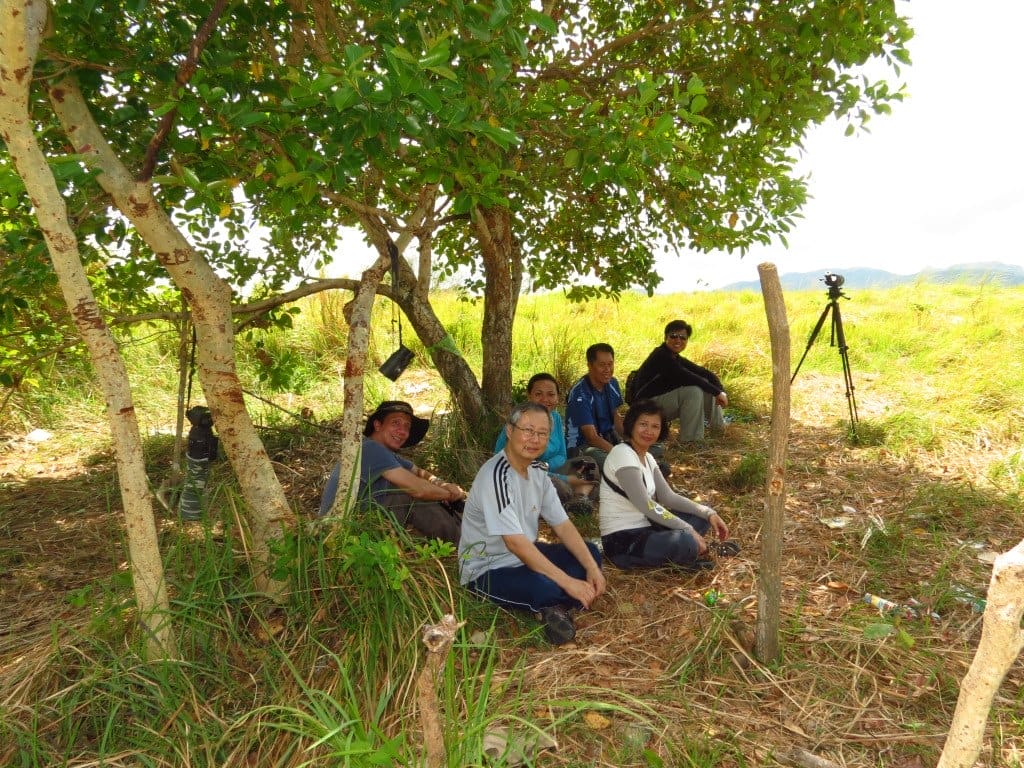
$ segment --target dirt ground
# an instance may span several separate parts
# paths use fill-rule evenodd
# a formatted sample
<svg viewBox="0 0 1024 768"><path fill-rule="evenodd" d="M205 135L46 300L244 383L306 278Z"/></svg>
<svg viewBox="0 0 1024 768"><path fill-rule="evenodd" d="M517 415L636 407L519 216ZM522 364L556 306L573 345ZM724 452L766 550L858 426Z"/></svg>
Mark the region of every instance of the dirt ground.
<svg viewBox="0 0 1024 768"><path fill-rule="evenodd" d="M982 520L986 498L1003 505L978 474L1006 448L987 446L953 455L900 458L874 448L851 447L841 432L847 409L839 381L807 377L802 386L819 391L813 405L795 408L789 447L782 575L782 663L764 666L754 659L761 527L764 516L764 488L737 487L736 470L745 456L766 450L768 419L728 425L726 435L699 449L669 452L674 486L720 511L744 551L707 574L627 573L608 567L609 594L580 618L577 643L531 655L526 672L529 683L546 692L586 688L605 691L610 702L648 699L666 722L673 719L672 686L686 693L687 738L728 741L716 765L738 765L737 752L751 765L771 765L787 750L801 749L841 766L915 767L934 764L956 703L957 684L970 663L982 620L968 605L946 600L939 606L929 603L955 583L984 596L990 570L987 558L1016 544L1022 532L1006 514ZM112 453L95 433L96 440L58 435L47 441L24 435L0 435L0 670L50 635L52 621L85 622L88 609L75 607L74 593L127 568ZM681 734L652 732L598 713L560 734L558 755L576 755L601 765L628 764L623 743L650 749ZM313 512L330 455L329 442L305 441L272 457L296 507ZM884 619L860 598L868 589L896 601L921 600L919 621ZM978 493L979 510L948 509L949 520L938 521L925 499L941 498L946 489L967 487ZM1024 746L1019 724L987 745L993 765L1011 765ZM1024 667L1018 662L1004 685L1003 707L1020 702ZM886 412L867 381L859 393L861 419ZM898 564L880 581L874 566L886 536ZM940 551L935 529L941 524L944 549L959 541L959 552ZM584 535L597 536L595 520L580 522ZM520 622L509 621L503 632L530 631Z"/></svg>

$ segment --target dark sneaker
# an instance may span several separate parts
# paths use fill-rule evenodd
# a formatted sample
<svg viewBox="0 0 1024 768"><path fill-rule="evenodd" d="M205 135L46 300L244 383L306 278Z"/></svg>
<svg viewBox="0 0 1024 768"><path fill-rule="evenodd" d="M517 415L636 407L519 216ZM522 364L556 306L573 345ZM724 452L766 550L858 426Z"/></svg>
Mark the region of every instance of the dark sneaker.
<svg viewBox="0 0 1024 768"><path fill-rule="evenodd" d="M725 557L737 556L741 550L739 543L729 540L713 543L710 547L718 556Z"/></svg>
<svg viewBox="0 0 1024 768"><path fill-rule="evenodd" d="M713 560L701 558L688 563L680 564L680 568L685 571L696 573L713 570L715 566L715 564Z"/></svg>
<svg viewBox="0 0 1024 768"><path fill-rule="evenodd" d="M588 516L592 514L594 507L592 501L587 497L578 495L565 502L563 506L567 514L571 517Z"/></svg>
<svg viewBox="0 0 1024 768"><path fill-rule="evenodd" d="M576 632L575 625L568 611L561 606L551 606L541 610L541 620L544 625L544 635L552 645L562 645L570 642L575 638Z"/></svg>

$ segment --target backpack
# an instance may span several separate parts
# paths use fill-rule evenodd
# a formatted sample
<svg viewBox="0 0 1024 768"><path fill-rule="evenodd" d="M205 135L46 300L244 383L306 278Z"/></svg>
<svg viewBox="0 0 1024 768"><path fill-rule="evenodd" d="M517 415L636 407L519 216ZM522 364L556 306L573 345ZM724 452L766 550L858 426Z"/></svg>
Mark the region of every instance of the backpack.
<svg viewBox="0 0 1024 768"><path fill-rule="evenodd" d="M627 375L623 395L624 401L627 405L631 405L636 401L641 399L642 393L651 386L659 378L660 374L655 374L655 376L641 382L639 375L641 369L637 369ZM650 395L643 395L643 397L650 397Z"/></svg>
<svg viewBox="0 0 1024 768"><path fill-rule="evenodd" d="M636 398L637 393L636 391L638 383L638 371L634 370L627 375L625 383L624 400L627 405L631 405Z"/></svg>

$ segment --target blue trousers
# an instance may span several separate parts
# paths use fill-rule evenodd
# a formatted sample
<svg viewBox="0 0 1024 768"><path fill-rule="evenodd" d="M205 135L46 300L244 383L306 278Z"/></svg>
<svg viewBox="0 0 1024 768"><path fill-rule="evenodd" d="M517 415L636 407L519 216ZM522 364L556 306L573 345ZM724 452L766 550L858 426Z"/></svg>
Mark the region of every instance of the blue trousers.
<svg viewBox="0 0 1024 768"><path fill-rule="evenodd" d="M466 585L470 590L496 603L512 608L534 612L538 612L543 608L559 605L568 608L582 608L582 604L570 596L550 578L521 565L517 566L491 569ZM555 565L574 578L585 580L586 573L583 567L563 544L536 542L537 549ZM594 544L585 542L592 556L600 567L602 557Z"/></svg>

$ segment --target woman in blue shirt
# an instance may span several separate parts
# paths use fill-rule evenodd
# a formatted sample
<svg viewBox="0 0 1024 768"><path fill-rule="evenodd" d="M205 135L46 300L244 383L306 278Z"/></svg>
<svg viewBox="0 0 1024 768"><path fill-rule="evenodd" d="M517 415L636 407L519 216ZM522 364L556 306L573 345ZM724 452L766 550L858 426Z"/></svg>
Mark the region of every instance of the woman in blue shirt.
<svg viewBox="0 0 1024 768"><path fill-rule="evenodd" d="M548 473L558 493L559 498L564 505L572 500L587 501L589 506L588 497L595 485L596 475L590 480L580 476L582 467L588 460L584 457L568 461L564 427L562 418L557 409L560 394L556 380L550 373L538 373L531 377L527 385L527 399L542 405L549 411L552 421L552 429L545 450L538 460L547 463L549 469ZM507 440L506 430L501 429L495 444L495 452L499 452L505 447ZM579 511L583 512L581 503Z"/></svg>

